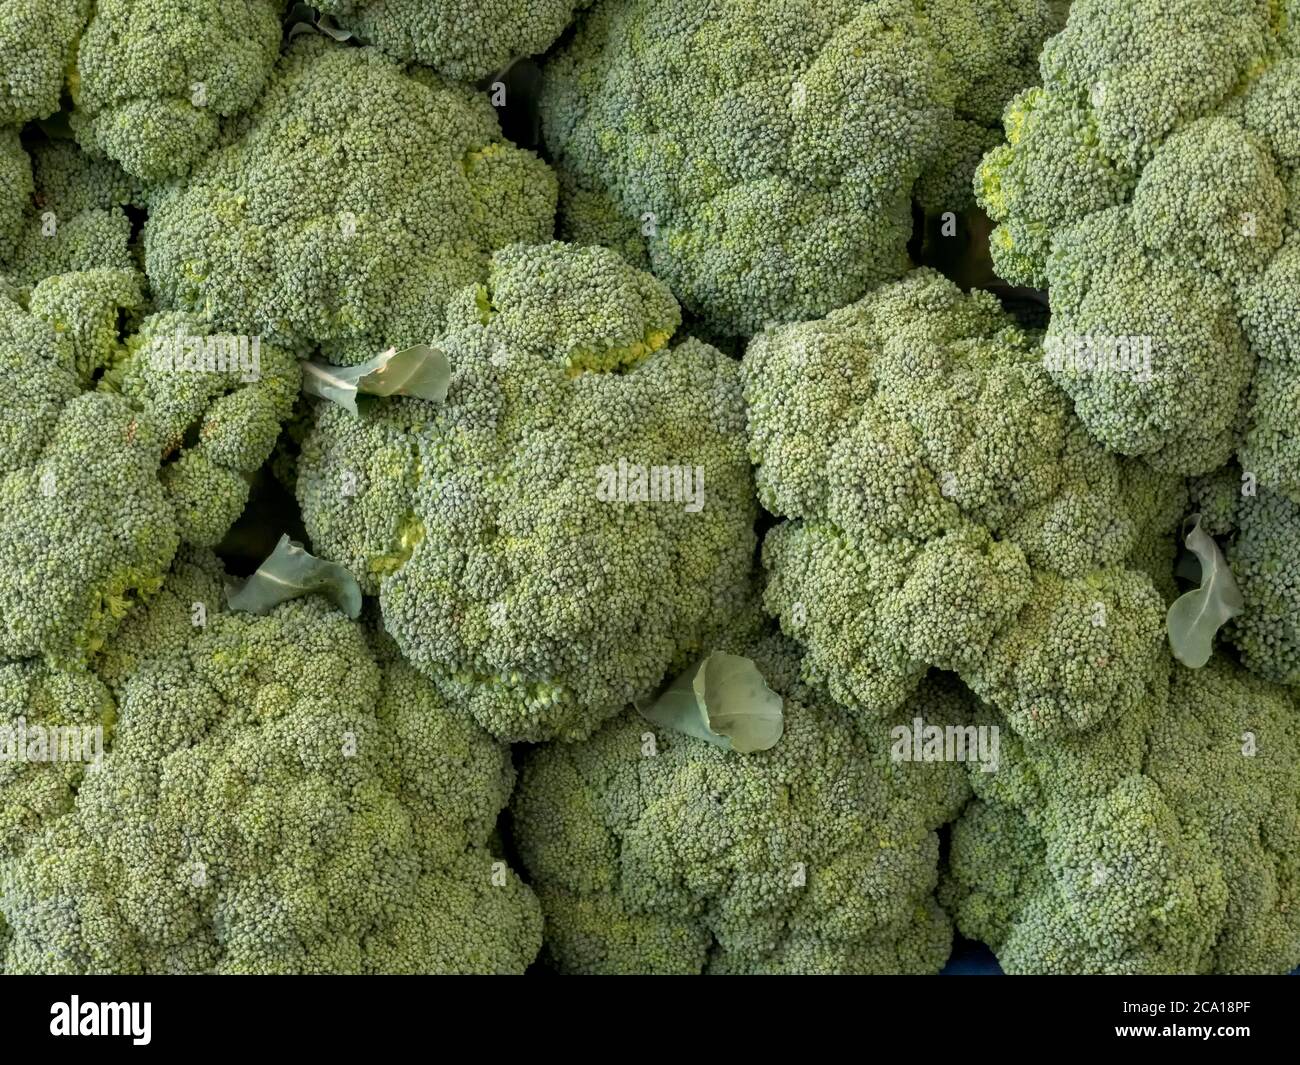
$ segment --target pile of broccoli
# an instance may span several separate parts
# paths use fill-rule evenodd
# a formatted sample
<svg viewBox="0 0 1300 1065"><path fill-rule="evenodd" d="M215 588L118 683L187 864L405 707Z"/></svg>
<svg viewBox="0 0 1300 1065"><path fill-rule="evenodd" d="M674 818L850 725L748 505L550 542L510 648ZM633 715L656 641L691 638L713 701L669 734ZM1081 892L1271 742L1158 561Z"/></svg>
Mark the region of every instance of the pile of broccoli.
<svg viewBox="0 0 1300 1065"><path fill-rule="evenodd" d="M987 945L1005 972L1033 974L1279 974L1300 966L1300 7L1290 0L442 0L9 0L0 6L0 743L0 974L927 974L943 970L959 935Z"/></svg>

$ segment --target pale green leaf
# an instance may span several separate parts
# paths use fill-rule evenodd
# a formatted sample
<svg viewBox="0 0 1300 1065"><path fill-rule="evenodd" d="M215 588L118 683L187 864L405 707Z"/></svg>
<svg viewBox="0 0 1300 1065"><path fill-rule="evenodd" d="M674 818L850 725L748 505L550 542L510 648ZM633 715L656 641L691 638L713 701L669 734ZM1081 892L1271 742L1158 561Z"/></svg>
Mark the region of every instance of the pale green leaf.
<svg viewBox="0 0 1300 1065"><path fill-rule="evenodd" d="M280 603L309 594L322 594L350 618L359 617L362 604L362 593L353 575L343 565L319 559L307 552L302 545L283 535L272 553L246 581L227 589L227 601L231 610L264 615Z"/></svg>
<svg viewBox="0 0 1300 1065"><path fill-rule="evenodd" d="M1187 667L1202 668L1210 659L1216 634L1226 622L1244 611L1244 601L1229 567L1216 542L1201 527L1201 515L1197 514L1191 519L1194 523L1184 542L1200 561L1200 585L1177 599L1169 609L1167 617L1168 637L1175 657Z"/></svg>
<svg viewBox="0 0 1300 1065"><path fill-rule="evenodd" d="M728 750L747 753L769 749L779 741L783 732L783 700L768 687L753 660L723 652L713 652L677 679L642 715L655 724L699 738Z"/></svg>
<svg viewBox="0 0 1300 1065"><path fill-rule="evenodd" d="M302 33L315 30L339 43L352 39L352 32L340 28L329 15L320 13L314 6L304 3L295 3L286 20L289 41Z"/></svg>
<svg viewBox="0 0 1300 1065"><path fill-rule="evenodd" d="M445 400L451 377L451 367L446 355L437 348L421 344L398 351L391 348L365 363L344 367L326 363L308 362L303 363L303 387L305 392L336 403L353 413L357 413L356 396L360 393L384 397L402 395L438 402Z"/></svg>

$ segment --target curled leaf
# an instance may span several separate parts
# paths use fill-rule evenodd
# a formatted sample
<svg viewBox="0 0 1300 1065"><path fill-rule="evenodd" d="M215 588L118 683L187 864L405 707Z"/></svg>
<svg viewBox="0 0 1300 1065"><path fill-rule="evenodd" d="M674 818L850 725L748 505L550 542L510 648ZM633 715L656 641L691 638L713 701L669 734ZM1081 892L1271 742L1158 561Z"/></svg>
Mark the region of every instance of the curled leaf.
<svg viewBox="0 0 1300 1065"><path fill-rule="evenodd" d="M361 612L362 594L355 578L343 565L319 559L307 552L302 545L283 534L273 552L248 579L227 589L227 601L231 610L264 615L281 603L307 594L321 594L328 598L347 616L356 619Z"/></svg>
<svg viewBox="0 0 1300 1065"><path fill-rule="evenodd" d="M702 739L728 750L746 753L771 749L783 734L783 700L770 689L753 661L744 657L715 651L681 676L647 709L639 711L652 723Z"/></svg>
<svg viewBox="0 0 1300 1065"><path fill-rule="evenodd" d="M1229 567L1216 542L1201 527L1201 515L1196 513L1191 520L1195 523L1185 539L1186 546L1200 561L1200 585L1177 599L1168 610L1167 625L1170 644L1176 658L1189 668L1200 668L1206 665L1212 655L1215 636L1224 623L1244 611L1244 601Z"/></svg>
<svg viewBox="0 0 1300 1065"><path fill-rule="evenodd" d="M288 39L292 39L302 33L315 30L331 38L337 42L349 41L353 36L352 32L340 28L329 15L322 15L314 6L304 3L294 3L286 22L288 29Z"/></svg>
<svg viewBox="0 0 1300 1065"><path fill-rule="evenodd" d="M440 402L445 400L451 377L451 367L446 355L437 348L421 344L398 351L391 348L365 363L347 367L315 362L304 362L303 389L308 393L338 404L353 413L357 413L356 396L361 393L383 397L402 395Z"/></svg>

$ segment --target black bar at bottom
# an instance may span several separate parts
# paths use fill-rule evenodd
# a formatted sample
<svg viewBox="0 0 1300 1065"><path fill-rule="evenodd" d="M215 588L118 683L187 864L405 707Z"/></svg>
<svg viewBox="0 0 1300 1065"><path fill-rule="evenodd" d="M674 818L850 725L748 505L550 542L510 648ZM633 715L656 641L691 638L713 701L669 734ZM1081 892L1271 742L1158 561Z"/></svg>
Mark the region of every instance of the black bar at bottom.
<svg viewBox="0 0 1300 1065"><path fill-rule="evenodd" d="M414 1043L435 1058L479 1045L489 1054L504 1051L513 1055L650 1050L658 1039L672 1038L673 1057L686 1048L736 1049L804 1043L806 1052L833 1045L856 1046L866 1055L909 1047L930 1052L946 1044L965 1054L974 1044L998 1051L1071 1052L1096 1048L1262 1053L1272 1056L1294 1045L1297 984L1285 978L1026 978L966 980L882 977L832 983L770 978L764 983L714 979L706 988L634 987L630 981L554 979L507 982L464 978L8 978L1 983L5 1057L19 1062L21 1050L144 1053L155 1050L328 1052L332 1059L348 1050L408 1052Z"/></svg>

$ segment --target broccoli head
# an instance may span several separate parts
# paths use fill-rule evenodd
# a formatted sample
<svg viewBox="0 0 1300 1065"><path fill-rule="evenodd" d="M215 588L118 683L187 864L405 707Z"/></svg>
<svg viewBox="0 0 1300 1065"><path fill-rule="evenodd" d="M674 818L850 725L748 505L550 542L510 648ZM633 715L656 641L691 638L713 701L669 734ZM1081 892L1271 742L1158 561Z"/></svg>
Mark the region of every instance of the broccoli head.
<svg viewBox="0 0 1300 1065"><path fill-rule="evenodd" d="M956 180L988 144L1002 103L1032 79L1033 58L1056 19L1047 0L926 0L797 0L602 0L580 18L576 36L548 62L541 107L547 143L561 173L566 238L614 246L650 265L706 327L728 335L751 335L768 323L819 316L906 272L914 195L955 212L971 198L966 180Z"/></svg>
<svg viewBox="0 0 1300 1065"><path fill-rule="evenodd" d="M17 857L45 825L70 811L87 773L96 771L110 737L115 714L115 703L106 685L91 671L54 669L35 659L0 661L0 729L5 729L0 748L0 865ZM53 736L56 748L49 747Z"/></svg>
<svg viewBox="0 0 1300 1065"><path fill-rule="evenodd" d="M9 247L17 238L23 223L25 211L35 192L30 160L22 145L16 130L0 129L0 246Z"/></svg>
<svg viewBox="0 0 1300 1065"><path fill-rule="evenodd" d="M657 728L630 710L580 744L545 746L529 754L513 804L515 837L546 915L546 955L560 971L586 974L933 973L943 965L951 946L950 923L934 901L939 845L936 829L959 812L969 792L956 763L895 761L885 721L859 722L799 680L798 650L787 640L768 637L740 646L783 699L784 734L772 749L746 754L721 749L693 736ZM920 686L905 710L938 724L964 722L968 697L952 680L936 678Z"/></svg>
<svg viewBox="0 0 1300 1065"><path fill-rule="evenodd" d="M522 5L508 0L321 0L316 6L323 13L331 15L339 26L395 58L435 68L446 77L472 81L503 70L513 58L545 52L569 24L576 9L587 5L591 0L538 0Z"/></svg>
<svg viewBox="0 0 1300 1065"><path fill-rule="evenodd" d="M157 590L180 541L214 545L241 511L248 495L247 477L266 459L297 392L299 370L295 358L280 349L262 348L256 369L184 361L197 350L207 356L212 332L201 323L173 315L151 317L124 341L118 333L123 321L131 324L144 304L138 274L97 269L44 279L19 303L15 293L0 298L0 370L10 398L0 418L0 657L43 656L53 662L72 663L96 651L137 600Z"/></svg>
<svg viewBox="0 0 1300 1065"><path fill-rule="evenodd" d="M3 967L11 973L308 973L521 972L540 949L541 917L533 894L487 849L489 834L514 782L509 753L463 715L449 712L430 684L365 631L317 597L284 603L265 616L226 612L214 601L206 612L173 619L184 627L152 655L134 659L122 674L112 750L96 771L84 774L70 810L50 816L19 857L0 864L0 908L11 932ZM205 582L190 571L174 594L184 599ZM193 556L185 564L221 578L210 557Z"/></svg>
<svg viewBox="0 0 1300 1065"><path fill-rule="evenodd" d="M979 200L999 224L991 240L994 266L1009 282L1050 287L1053 315L1049 340L1076 355L1052 373L1091 432L1108 447L1179 475L1207 474L1236 454L1263 484L1300 502L1300 432L1294 383L1300 340L1300 231L1297 227L1300 155L1300 51L1288 31L1295 19L1272 0L1080 0L1072 6L1067 27L1045 45L1041 61L1043 84L1016 97L1005 115L1006 142L987 154L974 182Z"/></svg>
<svg viewBox="0 0 1300 1065"><path fill-rule="evenodd" d="M431 340L444 324L447 300L458 290L483 278L492 249L520 240L534 242L551 238L556 182L544 162L504 140L487 97L441 81L429 71L407 71L374 49L337 46L318 35L302 35L290 47L257 105L183 184L165 186L154 195L145 231L146 269L163 304L203 314L222 328L253 334L298 350L320 347L334 363L359 364L390 345L402 348Z"/></svg>
<svg viewBox="0 0 1300 1065"><path fill-rule="evenodd" d="M98 0L79 44L71 123L80 143L89 150L109 156L137 177L154 182L185 173L217 140L221 121L251 108L261 92L280 53L282 0L203 0L174 3L169 0Z"/></svg>
<svg viewBox="0 0 1300 1065"><path fill-rule="evenodd" d="M58 110L66 79L73 68L77 43L92 5L91 0L6 0L0 11L0 126L14 126L52 115Z"/></svg>
<svg viewBox="0 0 1300 1065"><path fill-rule="evenodd" d="M1300 505L1286 496L1261 487L1254 478L1233 464L1193 483L1193 497L1208 532L1220 540L1245 608L1226 625L1225 636L1238 648L1243 665L1271 681L1300 687Z"/></svg>
<svg viewBox="0 0 1300 1065"><path fill-rule="evenodd" d="M679 657L696 653L705 634L747 593L754 546L752 482L744 445L744 414L736 363L695 339L669 348L681 312L665 286L604 248L555 245L510 247L494 257L487 283L466 288L450 305L448 330L437 340L455 369L445 406L417 399L364 400L358 416L330 404L318 406L299 461L298 498L315 551L348 566L369 593L378 593L386 627L405 655L496 735L508 739L581 738L634 698L651 692Z"/></svg>
<svg viewBox="0 0 1300 1065"><path fill-rule="evenodd" d="M762 556L768 575L765 605L807 649L806 676L826 684L835 700L866 715L891 714L932 666L954 671L1028 735L1045 735L1089 727L1106 715L1121 714L1142 697L1144 673L1162 646L1164 606L1148 575L1127 561L1137 548L1137 530L1179 516L1123 491L1118 461L1089 439L1043 369L1043 353L986 292L967 295L933 271L918 271L821 320L773 328L752 340L742 365L759 500L784 522L768 532Z"/></svg>
<svg viewBox="0 0 1300 1065"><path fill-rule="evenodd" d="M0 250L0 270L27 286L56 275L100 269L133 270L137 266L133 245L133 223L127 209L144 204L143 188L110 160L91 157L66 140L32 138L31 169L34 180L34 195L25 196L13 243Z"/></svg>
<svg viewBox="0 0 1300 1065"><path fill-rule="evenodd" d="M1157 670L1146 706L1117 723L1054 745L1003 739L999 772L971 775L977 799L955 824L942 897L963 933L986 941L1010 973L1199 974L1284 973L1300 963L1300 740L1296 727L1298 707L1290 693L1221 659L1201 671L1176 667L1171 683Z"/></svg>
<svg viewBox="0 0 1300 1065"><path fill-rule="evenodd" d="M36 659L0 662L0 866L17 858L46 825L70 811L85 774L96 771L101 762L114 720L114 702L107 688L90 671L55 669ZM5 973L4 958L11 935L0 905L0 974Z"/></svg>

